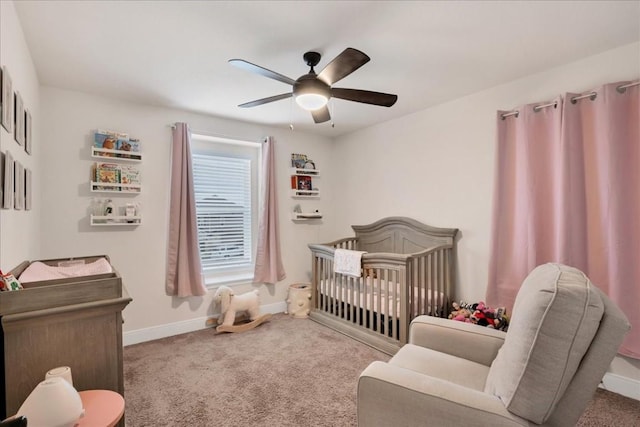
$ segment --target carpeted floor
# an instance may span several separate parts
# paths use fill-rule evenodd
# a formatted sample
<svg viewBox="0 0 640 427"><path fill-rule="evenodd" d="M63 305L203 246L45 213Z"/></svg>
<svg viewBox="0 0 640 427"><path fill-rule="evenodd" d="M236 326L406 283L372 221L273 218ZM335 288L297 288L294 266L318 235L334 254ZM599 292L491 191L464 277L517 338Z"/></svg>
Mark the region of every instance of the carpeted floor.
<svg viewBox="0 0 640 427"><path fill-rule="evenodd" d="M356 384L360 372L373 360L388 360L389 356L307 319L293 319L281 313L256 329L238 334L219 334L209 329L126 347L124 351L124 366L127 427L188 426L192 427L225 426L356 426ZM640 426L640 402L598 389L593 401L577 426Z"/></svg>

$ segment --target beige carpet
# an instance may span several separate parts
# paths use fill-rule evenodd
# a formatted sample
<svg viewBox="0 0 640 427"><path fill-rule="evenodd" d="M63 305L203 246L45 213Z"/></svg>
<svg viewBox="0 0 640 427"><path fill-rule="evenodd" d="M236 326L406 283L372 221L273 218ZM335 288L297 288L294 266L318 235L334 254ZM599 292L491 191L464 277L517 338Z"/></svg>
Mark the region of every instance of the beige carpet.
<svg viewBox="0 0 640 427"><path fill-rule="evenodd" d="M126 347L124 353L126 423L127 427L158 426L188 426L192 427L227 426L356 426L356 384L360 372L372 361L390 359L386 355L307 319L295 319L280 313L256 329L239 334L217 334L214 328ZM640 426L640 402L599 389L578 426Z"/></svg>

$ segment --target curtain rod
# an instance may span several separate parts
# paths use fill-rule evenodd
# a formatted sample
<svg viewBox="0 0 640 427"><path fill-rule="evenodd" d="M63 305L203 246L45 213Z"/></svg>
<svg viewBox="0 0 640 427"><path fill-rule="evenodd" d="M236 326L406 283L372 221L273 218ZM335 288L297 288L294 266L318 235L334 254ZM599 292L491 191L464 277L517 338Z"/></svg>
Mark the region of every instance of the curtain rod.
<svg viewBox="0 0 640 427"><path fill-rule="evenodd" d="M193 134L210 137L222 139L227 140L231 142L247 143L254 144L258 144L258 142L249 141L247 140L237 138L239 137L230 136L195 130L192 129L191 132ZM169 124L166 126L172 129L177 128L175 123L173 124ZM261 137L259 143L266 143L266 137Z"/></svg>
<svg viewBox="0 0 640 427"><path fill-rule="evenodd" d="M587 93L583 94L570 98L570 102L574 104L581 99L590 98L593 102L597 97L597 93L592 91ZM634 82L622 85L616 87L616 90L621 94L625 92L627 88L640 85L640 81ZM552 103L537 105L533 107L534 112L538 112L542 109L552 106L555 108L557 107L557 101ZM515 110L507 112L501 115L502 120L510 116L514 116L518 117L519 113L519 110Z"/></svg>

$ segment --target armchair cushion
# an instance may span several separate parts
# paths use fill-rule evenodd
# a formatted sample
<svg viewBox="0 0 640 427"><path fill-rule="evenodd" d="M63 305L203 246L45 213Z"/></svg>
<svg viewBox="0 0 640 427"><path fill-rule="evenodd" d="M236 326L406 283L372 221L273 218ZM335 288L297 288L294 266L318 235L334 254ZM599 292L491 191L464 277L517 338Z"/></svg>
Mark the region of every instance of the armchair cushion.
<svg viewBox="0 0 640 427"><path fill-rule="evenodd" d="M422 315L412 320L409 335L409 343L483 364L489 367L495 358L499 349L504 343L506 332L480 326L475 324L456 321L448 319Z"/></svg>
<svg viewBox="0 0 640 427"><path fill-rule="evenodd" d="M510 412L539 424L543 423L552 413L558 401L562 396L578 368L598 329L604 308L600 294L585 275L577 269L557 264L545 264L534 269L523 283L516 298L509 330L504 343L492 365L486 382L485 391L499 397Z"/></svg>
<svg viewBox="0 0 640 427"><path fill-rule="evenodd" d="M440 379L476 390L483 392L489 370L488 366L459 357L411 344L405 344L389 362L389 364L431 377ZM474 351L469 348L469 352Z"/></svg>

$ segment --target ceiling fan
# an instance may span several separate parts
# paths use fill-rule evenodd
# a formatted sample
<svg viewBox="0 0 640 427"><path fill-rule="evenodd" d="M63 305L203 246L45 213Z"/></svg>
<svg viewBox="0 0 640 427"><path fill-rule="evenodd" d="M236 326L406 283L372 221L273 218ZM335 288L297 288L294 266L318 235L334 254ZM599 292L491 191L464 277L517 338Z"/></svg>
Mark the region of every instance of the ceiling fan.
<svg viewBox="0 0 640 427"><path fill-rule="evenodd" d="M390 107L397 101L397 95L356 89L336 88L331 86L367 63L371 58L357 49L347 48L330 62L318 75L313 68L320 62L321 54L317 52L307 52L303 55L303 59L310 68L309 72L295 80L283 75L241 59L230 59L230 63L238 67L287 84L292 85L292 92L277 95L241 104L238 107L248 108L292 97L304 109L310 111L315 123L322 123L330 120L330 113L326 103L331 97L368 104Z"/></svg>

